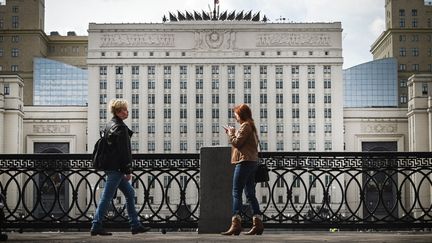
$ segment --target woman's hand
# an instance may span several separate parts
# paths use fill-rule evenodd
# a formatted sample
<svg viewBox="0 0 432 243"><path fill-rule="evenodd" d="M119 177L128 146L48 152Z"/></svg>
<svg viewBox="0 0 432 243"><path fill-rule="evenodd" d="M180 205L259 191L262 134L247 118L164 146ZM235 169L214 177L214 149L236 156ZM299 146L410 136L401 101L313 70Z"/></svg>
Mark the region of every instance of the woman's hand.
<svg viewBox="0 0 432 243"><path fill-rule="evenodd" d="M235 133L235 128L231 126L227 125L224 125L223 127L225 131L226 134L231 135Z"/></svg>
<svg viewBox="0 0 432 243"><path fill-rule="evenodd" d="M125 178L127 181L131 180L131 174L125 174Z"/></svg>
<svg viewBox="0 0 432 243"><path fill-rule="evenodd" d="M228 127L227 132L227 134L231 136L232 135L235 133L235 128L233 127Z"/></svg>

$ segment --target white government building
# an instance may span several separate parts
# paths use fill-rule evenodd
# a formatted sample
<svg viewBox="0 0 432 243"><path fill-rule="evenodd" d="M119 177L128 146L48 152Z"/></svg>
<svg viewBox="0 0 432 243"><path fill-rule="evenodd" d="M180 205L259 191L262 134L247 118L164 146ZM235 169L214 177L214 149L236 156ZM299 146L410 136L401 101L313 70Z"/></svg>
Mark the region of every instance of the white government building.
<svg viewBox="0 0 432 243"><path fill-rule="evenodd" d="M246 21L215 22L211 21L182 21L156 24L89 24L88 69L89 88L88 105L88 144L94 144L99 135L99 129L111 118L106 103L113 98L124 98L130 101L130 118L126 122L136 133L132 140L132 149L141 153L197 153L202 146L228 145L226 136L221 126L225 124L234 124L232 109L236 104L245 103L250 104L264 151L343 151L343 145L342 47L340 23L269 23Z"/></svg>

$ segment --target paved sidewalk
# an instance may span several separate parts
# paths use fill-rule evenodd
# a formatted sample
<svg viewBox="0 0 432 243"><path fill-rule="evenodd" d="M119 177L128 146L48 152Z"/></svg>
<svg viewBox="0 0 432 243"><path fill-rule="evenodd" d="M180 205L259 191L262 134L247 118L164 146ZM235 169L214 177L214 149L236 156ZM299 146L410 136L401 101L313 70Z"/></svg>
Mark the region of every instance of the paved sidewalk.
<svg viewBox="0 0 432 243"><path fill-rule="evenodd" d="M9 242L42 242L46 243L57 242L61 243L80 242L146 242L193 243L204 242L208 243L219 242L234 242L238 243L261 242L294 242L298 243L317 242L363 242L367 243L384 242L416 243L415 242L432 243L432 232L411 232L405 231L383 232L359 232L347 231L341 232L307 231L289 231L275 232L269 231L261 236L248 236L244 235L236 236L223 236L216 234L198 234L194 232L171 232L164 234L157 232L152 232L136 235L132 235L127 232L114 232L112 236L90 236L88 232L52 232L24 233L8 232Z"/></svg>

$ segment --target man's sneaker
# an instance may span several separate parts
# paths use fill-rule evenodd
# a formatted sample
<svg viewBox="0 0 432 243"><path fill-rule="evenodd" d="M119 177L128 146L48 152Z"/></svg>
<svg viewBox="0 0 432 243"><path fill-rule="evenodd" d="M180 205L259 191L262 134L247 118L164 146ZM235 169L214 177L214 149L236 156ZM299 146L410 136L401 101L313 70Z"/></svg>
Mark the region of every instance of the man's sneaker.
<svg viewBox="0 0 432 243"><path fill-rule="evenodd" d="M139 227L131 229L131 233L134 234L144 233L150 230L152 228L148 227L140 226Z"/></svg>
<svg viewBox="0 0 432 243"><path fill-rule="evenodd" d="M113 234L109 232L104 229L99 229L95 230L93 229L91 231L90 230L91 236L95 236L99 235L104 236L110 236Z"/></svg>

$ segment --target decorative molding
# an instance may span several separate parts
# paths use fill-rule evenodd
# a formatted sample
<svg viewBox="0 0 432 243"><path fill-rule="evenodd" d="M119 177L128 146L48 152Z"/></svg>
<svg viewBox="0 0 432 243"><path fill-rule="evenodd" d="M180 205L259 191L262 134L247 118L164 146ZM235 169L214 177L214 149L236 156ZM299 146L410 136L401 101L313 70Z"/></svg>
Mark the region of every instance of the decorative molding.
<svg viewBox="0 0 432 243"><path fill-rule="evenodd" d="M377 124L362 124L361 127L361 131L364 133L396 133L397 131L397 124L387 124L379 123Z"/></svg>
<svg viewBox="0 0 432 243"><path fill-rule="evenodd" d="M33 125L33 132L36 133L62 133L62 134L66 133L70 133L70 125Z"/></svg>
<svg viewBox="0 0 432 243"><path fill-rule="evenodd" d="M325 34L298 33L272 33L270 34L259 34L257 38L256 45L257 47L286 46L330 46L330 39L329 35Z"/></svg>
<svg viewBox="0 0 432 243"><path fill-rule="evenodd" d="M104 34L101 39L101 47L112 47L123 46L144 47L174 47L174 34Z"/></svg>
<svg viewBox="0 0 432 243"><path fill-rule="evenodd" d="M195 32L195 44L194 49L202 49L223 50L230 50L234 48L235 46L235 32L229 31L201 31L199 32Z"/></svg>

